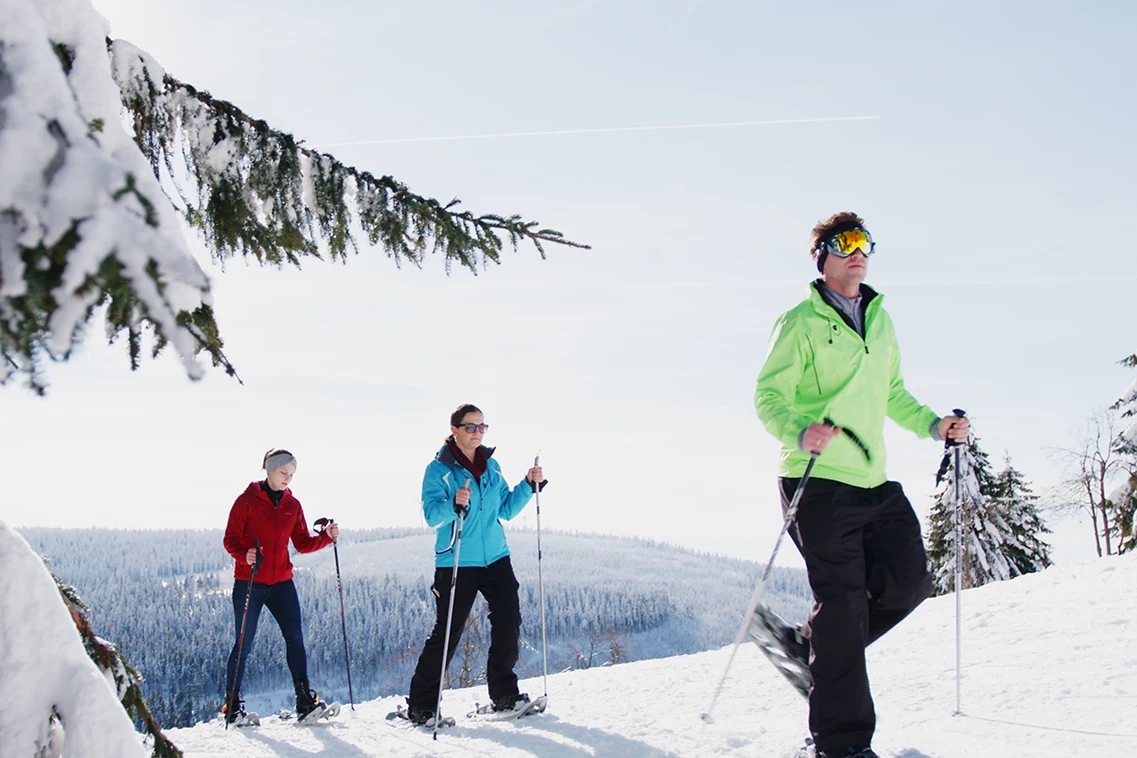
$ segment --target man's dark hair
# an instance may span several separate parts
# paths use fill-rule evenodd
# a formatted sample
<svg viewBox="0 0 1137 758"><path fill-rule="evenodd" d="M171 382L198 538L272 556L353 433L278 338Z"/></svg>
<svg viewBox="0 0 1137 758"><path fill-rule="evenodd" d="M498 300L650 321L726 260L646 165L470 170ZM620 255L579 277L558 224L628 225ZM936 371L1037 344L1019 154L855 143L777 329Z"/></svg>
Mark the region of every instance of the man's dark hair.
<svg viewBox="0 0 1137 758"><path fill-rule="evenodd" d="M811 233L810 254L813 259L819 263L819 271L823 264L819 259L824 252L823 247L824 243L840 232L855 229L865 229L864 220L855 213L850 211L845 211L834 214L815 225Z"/></svg>

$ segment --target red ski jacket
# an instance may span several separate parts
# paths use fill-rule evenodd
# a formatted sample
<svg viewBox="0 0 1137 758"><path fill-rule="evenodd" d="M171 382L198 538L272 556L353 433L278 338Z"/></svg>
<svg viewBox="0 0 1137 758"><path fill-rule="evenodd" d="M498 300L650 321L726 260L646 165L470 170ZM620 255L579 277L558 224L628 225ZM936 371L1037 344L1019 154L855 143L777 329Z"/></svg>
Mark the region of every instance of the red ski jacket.
<svg viewBox="0 0 1137 758"><path fill-rule="evenodd" d="M314 552L332 543L328 534L314 536L310 534L300 502L286 489L279 505L275 506L261 487L261 481L251 483L237 499L231 509L223 541L225 549L236 561L234 575L237 580L249 580L252 568L246 561L247 551L254 547L254 540L260 540L259 548L263 556L263 563L254 580L259 583L272 584L287 581L293 577L293 567L289 556L288 543L290 539L299 553Z"/></svg>

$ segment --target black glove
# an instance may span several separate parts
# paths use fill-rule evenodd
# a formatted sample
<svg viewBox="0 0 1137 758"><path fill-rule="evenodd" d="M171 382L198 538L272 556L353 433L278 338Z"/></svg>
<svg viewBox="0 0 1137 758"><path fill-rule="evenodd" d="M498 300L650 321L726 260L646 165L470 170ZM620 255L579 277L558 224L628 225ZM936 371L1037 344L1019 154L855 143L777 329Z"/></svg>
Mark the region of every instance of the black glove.
<svg viewBox="0 0 1137 758"><path fill-rule="evenodd" d="M256 560L250 569L251 577L254 577L258 573L262 566L264 558L263 554L259 548L259 539L254 540L254 549L256 552Z"/></svg>
<svg viewBox="0 0 1137 758"><path fill-rule="evenodd" d="M936 486L939 486L951 464L952 456L952 448L962 444L949 438L945 435L944 443L945 441L944 453L935 480ZM953 415L960 417L966 416L966 411L957 408L953 410Z"/></svg>

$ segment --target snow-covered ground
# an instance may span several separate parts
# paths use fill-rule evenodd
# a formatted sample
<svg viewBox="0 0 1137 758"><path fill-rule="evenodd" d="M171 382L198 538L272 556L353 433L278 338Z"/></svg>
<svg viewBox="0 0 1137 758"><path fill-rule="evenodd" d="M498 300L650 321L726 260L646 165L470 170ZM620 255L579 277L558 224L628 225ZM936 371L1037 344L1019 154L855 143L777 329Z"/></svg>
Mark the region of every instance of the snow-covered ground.
<svg viewBox="0 0 1137 758"><path fill-rule="evenodd" d="M1137 756L1137 728L1131 716L1137 701L1137 593L1137 554L1044 571L963 594L964 647L961 715L955 712L955 604L952 596L927 601L906 622L870 650L870 668L878 710L877 751L886 758ZM429 732L384 719L399 701L394 697L346 708L335 722L305 728L268 716L259 729L226 729L217 721L167 732L188 758L300 758L314 754L341 758L444 756L572 758L615 756L642 758L718 756L793 757L805 734L806 705L751 644L741 648L710 725L702 720L731 649L550 676L548 713L515 723L473 722L464 715L487 696L483 688L445 693L444 712L457 718L458 727L443 730L434 742ZM54 588L35 556L14 532L0 528L4 540L0 554L0 681L16 683L15 707L0 710L0 758L32 758L28 750L14 751L16 736L24 745L41 712L44 726L52 702L88 736L100 726L105 734L81 753L86 758L118 758L124 754L109 735L121 732L126 719L107 710L111 687L77 656L78 638L64 609L50 610ZM543 692L540 678L521 683L532 696ZM75 701L83 693L99 702L96 708Z"/></svg>
<svg viewBox="0 0 1137 758"><path fill-rule="evenodd" d="M955 712L955 602L952 596L927 601L912 617L870 650L870 668L878 710L877 751L885 758L936 758L1116 756L1137 755L1137 724L1133 723L1137 684L1137 554L1043 572L963 593L962 715ZM441 732L436 743L428 732L388 723L384 717L399 701L395 697L362 704L325 727L305 728L269 717L258 730L226 731L216 722L169 733L189 758L299 758L313 754L349 757L473 756L563 758L604 757L793 756L806 733L806 705L751 644L740 651L709 726L702 719L731 649L550 676L548 713L516 723L473 723L463 715L486 697L484 687L446 693L443 711L457 718L458 726ZM539 678L521 683L531 695L541 694L543 684Z"/></svg>

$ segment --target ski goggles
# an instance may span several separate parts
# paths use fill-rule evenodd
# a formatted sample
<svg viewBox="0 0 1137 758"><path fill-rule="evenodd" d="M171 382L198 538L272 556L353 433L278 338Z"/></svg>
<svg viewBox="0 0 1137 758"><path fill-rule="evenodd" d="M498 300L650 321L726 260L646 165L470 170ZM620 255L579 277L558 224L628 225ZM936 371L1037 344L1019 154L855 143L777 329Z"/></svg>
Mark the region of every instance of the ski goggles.
<svg viewBox="0 0 1137 758"><path fill-rule="evenodd" d="M828 239L824 244L825 251L842 258L846 258L859 251L866 256L873 255L875 245L868 231L861 229L853 229L841 232Z"/></svg>

